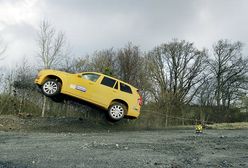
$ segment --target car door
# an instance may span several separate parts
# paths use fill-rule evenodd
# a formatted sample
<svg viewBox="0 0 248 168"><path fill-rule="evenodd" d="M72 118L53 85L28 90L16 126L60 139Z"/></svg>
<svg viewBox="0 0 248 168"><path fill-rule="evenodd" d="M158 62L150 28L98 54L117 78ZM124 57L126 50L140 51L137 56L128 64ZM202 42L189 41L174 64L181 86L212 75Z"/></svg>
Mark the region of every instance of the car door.
<svg viewBox="0 0 248 168"><path fill-rule="evenodd" d="M71 88L74 89L77 97L90 101L94 101L94 93L97 81L100 77L100 75L99 74L91 73L84 73L81 75L79 75L79 79L73 84L70 85Z"/></svg>
<svg viewBox="0 0 248 168"><path fill-rule="evenodd" d="M101 80L97 87L94 89L96 89L94 93L95 93L94 98L95 96L95 101L99 104L100 104L104 107L108 108L109 105L112 100L118 98L119 94L119 82L117 80L104 76Z"/></svg>

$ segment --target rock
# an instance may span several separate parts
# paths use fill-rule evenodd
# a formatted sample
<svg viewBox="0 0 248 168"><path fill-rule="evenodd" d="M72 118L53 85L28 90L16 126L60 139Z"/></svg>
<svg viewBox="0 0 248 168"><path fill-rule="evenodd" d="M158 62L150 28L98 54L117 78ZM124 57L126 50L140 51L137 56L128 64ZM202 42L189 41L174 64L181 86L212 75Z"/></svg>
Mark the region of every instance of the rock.
<svg viewBox="0 0 248 168"><path fill-rule="evenodd" d="M155 162L154 165L162 165L162 163Z"/></svg>

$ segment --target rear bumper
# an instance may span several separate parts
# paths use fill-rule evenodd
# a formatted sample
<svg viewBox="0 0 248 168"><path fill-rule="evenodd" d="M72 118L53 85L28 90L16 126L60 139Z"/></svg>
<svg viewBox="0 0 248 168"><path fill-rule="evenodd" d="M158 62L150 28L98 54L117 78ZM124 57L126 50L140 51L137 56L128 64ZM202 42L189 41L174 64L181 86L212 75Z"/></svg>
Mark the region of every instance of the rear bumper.
<svg viewBox="0 0 248 168"><path fill-rule="evenodd" d="M140 114L140 109L139 109L133 108L135 109L129 109L127 115L125 116L133 118L138 118Z"/></svg>

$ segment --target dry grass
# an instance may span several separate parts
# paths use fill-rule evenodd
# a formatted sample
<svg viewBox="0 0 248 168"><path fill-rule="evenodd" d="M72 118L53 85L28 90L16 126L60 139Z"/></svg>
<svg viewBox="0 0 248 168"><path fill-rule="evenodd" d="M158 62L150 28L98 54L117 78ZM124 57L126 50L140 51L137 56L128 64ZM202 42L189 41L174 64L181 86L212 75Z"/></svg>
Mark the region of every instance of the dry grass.
<svg viewBox="0 0 248 168"><path fill-rule="evenodd" d="M215 129L248 129L248 122L239 122L235 123L220 123L216 124L218 123L211 125L207 125L208 128Z"/></svg>

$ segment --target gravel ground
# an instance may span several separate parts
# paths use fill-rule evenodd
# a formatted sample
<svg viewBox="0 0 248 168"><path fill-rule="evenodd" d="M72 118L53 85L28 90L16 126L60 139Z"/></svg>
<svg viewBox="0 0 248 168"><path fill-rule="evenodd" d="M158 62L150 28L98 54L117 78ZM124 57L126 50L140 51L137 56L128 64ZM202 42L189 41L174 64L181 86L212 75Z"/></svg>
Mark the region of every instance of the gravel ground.
<svg viewBox="0 0 248 168"><path fill-rule="evenodd" d="M0 168L7 168L16 167L20 168L31 167L45 167L43 168L53 167L57 168L70 167L74 168L87 167L91 168L98 167L103 168L108 167L119 168L148 167L169 167L174 168L187 167L191 168L208 167L248 167L248 130L205 130L202 135L196 135L193 130L163 130L158 131L154 130L152 131L109 131L94 133L59 133L19 132L15 131L11 132L0 131Z"/></svg>

